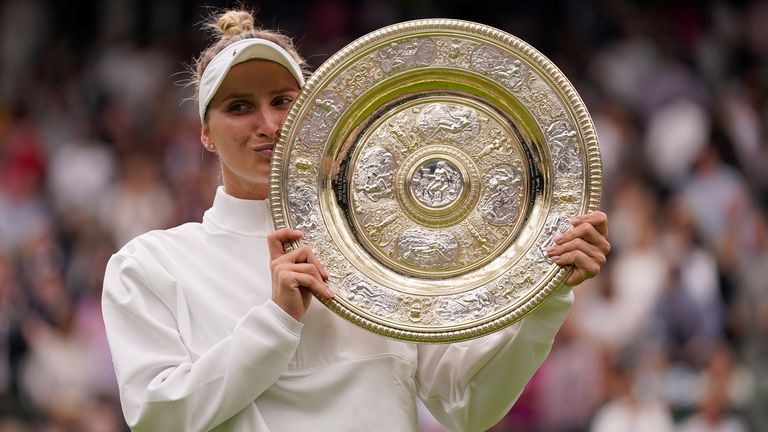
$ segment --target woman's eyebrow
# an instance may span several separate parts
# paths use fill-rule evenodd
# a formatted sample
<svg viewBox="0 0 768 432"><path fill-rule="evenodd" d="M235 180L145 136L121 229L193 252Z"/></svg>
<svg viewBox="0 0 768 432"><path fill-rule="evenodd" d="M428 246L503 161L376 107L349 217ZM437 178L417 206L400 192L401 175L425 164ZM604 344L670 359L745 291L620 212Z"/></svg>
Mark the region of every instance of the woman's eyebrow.
<svg viewBox="0 0 768 432"><path fill-rule="evenodd" d="M254 95L251 93L231 93L226 96L221 100L224 101L232 99L239 99L252 97Z"/></svg>
<svg viewBox="0 0 768 432"><path fill-rule="evenodd" d="M224 97L222 101L233 99L238 99L254 97L254 93L231 93ZM279 94L291 92L298 92L299 90L298 88L290 86L280 88L276 89L269 92L270 95L274 95Z"/></svg>
<svg viewBox="0 0 768 432"><path fill-rule="evenodd" d="M288 86L277 89L276 89L270 92L270 94L275 95L273 94L278 94L290 92L298 92L299 90L298 88L291 86Z"/></svg>

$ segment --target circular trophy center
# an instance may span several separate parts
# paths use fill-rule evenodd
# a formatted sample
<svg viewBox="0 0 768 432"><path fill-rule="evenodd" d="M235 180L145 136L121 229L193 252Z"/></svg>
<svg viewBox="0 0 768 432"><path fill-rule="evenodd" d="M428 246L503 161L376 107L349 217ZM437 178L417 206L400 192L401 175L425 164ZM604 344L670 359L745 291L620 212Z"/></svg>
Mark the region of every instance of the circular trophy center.
<svg viewBox="0 0 768 432"><path fill-rule="evenodd" d="M396 101L386 106L368 123L356 128L349 137L345 148L353 149L349 159L342 164L334 185L337 202L345 203L344 213L354 230L354 236L375 261L403 275L425 278L441 278L468 272L494 260L514 241L527 212L528 195L525 188L529 181L528 160L514 130L510 128L508 120L483 104L461 95L427 94Z"/></svg>
<svg viewBox="0 0 768 432"><path fill-rule="evenodd" d="M464 180L459 170L450 161L441 158L425 162L416 169L411 179L410 186L410 192L417 202L430 209L440 209L450 205L455 202L457 198L461 196L464 186Z"/></svg>

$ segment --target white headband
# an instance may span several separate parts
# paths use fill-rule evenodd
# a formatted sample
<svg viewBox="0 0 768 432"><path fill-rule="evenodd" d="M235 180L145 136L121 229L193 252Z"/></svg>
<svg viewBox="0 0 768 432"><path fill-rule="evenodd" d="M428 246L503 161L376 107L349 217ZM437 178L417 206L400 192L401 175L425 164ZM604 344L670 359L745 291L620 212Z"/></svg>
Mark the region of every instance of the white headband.
<svg viewBox="0 0 768 432"><path fill-rule="evenodd" d="M236 65L252 59L262 59L275 62L285 67L294 77L301 88L305 83L300 66L288 52L278 45L270 41L259 38L248 38L233 43L217 54L206 67L200 80L198 100L199 106L199 115L202 123L208 105L231 68Z"/></svg>

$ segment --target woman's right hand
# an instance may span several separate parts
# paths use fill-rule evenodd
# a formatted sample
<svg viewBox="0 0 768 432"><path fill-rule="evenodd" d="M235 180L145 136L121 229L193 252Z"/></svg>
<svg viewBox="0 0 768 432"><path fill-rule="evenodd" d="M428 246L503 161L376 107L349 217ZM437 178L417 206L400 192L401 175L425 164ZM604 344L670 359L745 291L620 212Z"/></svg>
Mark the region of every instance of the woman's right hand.
<svg viewBox="0 0 768 432"><path fill-rule="evenodd" d="M303 232L286 228L283 228L272 233L267 237L271 261L270 265L272 278L272 300L287 313L300 322L309 305L312 293L323 299L329 299L334 295L327 284L328 272L320 263L309 247L305 245L286 253L283 244L289 242L297 241L303 238Z"/></svg>

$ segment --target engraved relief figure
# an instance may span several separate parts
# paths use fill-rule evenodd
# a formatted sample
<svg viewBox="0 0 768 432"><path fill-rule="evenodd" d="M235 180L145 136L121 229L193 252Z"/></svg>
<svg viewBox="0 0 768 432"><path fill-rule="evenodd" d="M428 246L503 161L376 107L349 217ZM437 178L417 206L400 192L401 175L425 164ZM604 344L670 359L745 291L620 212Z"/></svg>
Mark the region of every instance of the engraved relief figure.
<svg viewBox="0 0 768 432"><path fill-rule="evenodd" d="M509 78L508 85L514 90L516 90L528 81L531 76L527 68L522 65L521 61L516 59L512 63L510 67L508 72Z"/></svg>
<svg viewBox="0 0 768 432"><path fill-rule="evenodd" d="M479 161L488 156L494 153L500 153L501 155L508 156L514 151L514 142L498 128L493 128L488 133L490 140L483 148L475 159Z"/></svg>
<svg viewBox="0 0 768 432"><path fill-rule="evenodd" d="M357 173L355 181L355 191L364 193L370 200L375 202L383 198L392 197L392 180L396 165L394 157L387 149L380 147L375 147L366 151L361 158L361 165Z"/></svg>
<svg viewBox="0 0 768 432"><path fill-rule="evenodd" d="M463 189L462 177L460 173L445 161L440 160L427 163L415 173L411 185L413 195L420 202L428 207L437 208L448 204L454 201L461 193Z"/></svg>
<svg viewBox="0 0 768 432"><path fill-rule="evenodd" d="M300 136L301 140L307 145L311 147L315 147L323 145L329 134L331 129L345 107L342 96L332 91L324 91L319 94L311 111L308 115L308 122L301 128Z"/></svg>
<svg viewBox="0 0 768 432"><path fill-rule="evenodd" d="M397 302L394 296L388 294L374 287L362 276L358 274L354 274L343 281L343 288L346 293L349 300L359 306L369 310L377 315L384 316L390 315L396 311L397 307Z"/></svg>
<svg viewBox="0 0 768 432"><path fill-rule="evenodd" d="M522 186L522 177L512 165L501 165L492 169L484 178L485 188L479 204L479 208L482 215L485 220L492 224L499 225L505 225L514 222L518 215L520 210L520 194Z"/></svg>
<svg viewBox="0 0 768 432"><path fill-rule="evenodd" d="M380 216L382 212L377 211L367 215L362 221L362 223L369 238L376 243L378 247L383 248L387 247L394 239L394 233L389 228L399 220L398 214L395 210L382 219Z"/></svg>
<svg viewBox="0 0 768 432"><path fill-rule="evenodd" d="M316 165L308 159L304 158L297 158L294 165L297 171L307 174L317 174L318 172Z"/></svg>
<svg viewBox="0 0 768 432"><path fill-rule="evenodd" d="M400 318L414 323L429 324L434 321L434 309L433 311L434 300L426 298L406 296L401 299L401 305L399 313Z"/></svg>
<svg viewBox="0 0 768 432"><path fill-rule="evenodd" d="M355 97L369 88L383 77L383 72L380 68L378 63L372 55L361 59L337 79L335 83L334 89L338 90L350 97Z"/></svg>
<svg viewBox="0 0 768 432"><path fill-rule="evenodd" d="M496 243L495 239L490 238L487 232L479 230L470 220L464 226L469 234L471 249L474 253L487 254L491 252L491 247Z"/></svg>
<svg viewBox="0 0 768 432"><path fill-rule="evenodd" d="M317 167L314 162L305 157L300 157L295 155L291 162L294 169L290 169L288 172L288 183L294 184L302 182L305 183L314 181L318 173Z"/></svg>
<svg viewBox="0 0 768 432"><path fill-rule="evenodd" d="M412 151L418 146L418 142L416 140L412 140L408 139L408 135L400 129L395 129L392 130L393 137L394 136L398 143L402 145L402 154L406 155Z"/></svg>
<svg viewBox="0 0 768 432"><path fill-rule="evenodd" d="M432 64L436 55L436 45L432 39L423 39L419 40L412 40L400 42L394 42L378 51L378 55L380 63L380 68L386 73L409 67L418 66L426 66Z"/></svg>
<svg viewBox="0 0 768 432"><path fill-rule="evenodd" d="M472 69L482 74L487 75L506 85L511 89L517 91L530 87L531 82L535 77L523 63L518 59L514 59L502 52L494 48L487 46L482 46L473 52L470 60Z"/></svg>
<svg viewBox="0 0 768 432"><path fill-rule="evenodd" d="M522 293L518 286L511 283L508 277L505 277L498 281L496 285L492 290L494 297L500 306L503 306L512 302L520 298Z"/></svg>
<svg viewBox="0 0 768 432"><path fill-rule="evenodd" d="M561 120L552 123L547 129L546 136L550 144L552 151L554 167L559 173L569 175L574 175L581 172L581 161L579 157L577 144L576 133L572 128L571 123L566 121Z"/></svg>
<svg viewBox="0 0 768 432"><path fill-rule="evenodd" d="M488 75L502 82L508 82L512 77L513 72L508 66L509 58L497 49L484 45L474 51L470 59L472 69L483 74Z"/></svg>
<svg viewBox="0 0 768 432"><path fill-rule="evenodd" d="M442 138L457 142L465 142L478 133L479 129L478 116L475 110L465 107L443 103L434 103L425 107L420 114L418 122L419 130L428 138Z"/></svg>
<svg viewBox="0 0 768 432"><path fill-rule="evenodd" d="M415 120L419 111L418 107L411 110L398 113L383 123L376 131L374 136L369 141L385 147L395 155L395 159L400 160L404 159L421 145L423 141L423 137L418 131Z"/></svg>
<svg viewBox="0 0 768 432"><path fill-rule="evenodd" d="M515 266L512 271L508 273L503 277L499 279L493 292L494 297L499 304L505 304L516 300L520 298L532 287L535 282L534 275L536 272L529 262L524 265Z"/></svg>
<svg viewBox="0 0 768 432"><path fill-rule="evenodd" d="M562 120L554 122L546 128L546 136L549 141L555 141L555 140L563 142L571 139L576 137L576 131L574 131L570 122Z"/></svg>
<svg viewBox="0 0 768 432"><path fill-rule="evenodd" d="M447 323L456 322L456 323L464 321L468 319L474 319L482 317L493 311L495 307L495 301L493 296L487 291L482 291L475 293L470 293L459 298L443 298L439 300L436 306L436 314L441 321Z"/></svg>
<svg viewBox="0 0 768 432"><path fill-rule="evenodd" d="M401 259L407 263L416 266L426 268L445 268L451 265L456 259L459 253L458 243L455 237L448 233L442 232L430 232L419 229L411 229L402 233L397 242L396 246L396 250Z"/></svg>
<svg viewBox="0 0 768 432"><path fill-rule="evenodd" d="M449 65L465 69L469 69L469 62L471 53L475 50L478 44L463 40L451 38L436 38L437 50L437 57L435 60L435 65Z"/></svg>
<svg viewBox="0 0 768 432"><path fill-rule="evenodd" d="M456 41L454 41L450 46L448 50L447 55L450 60L455 62L459 57L461 54L461 48L462 48L461 44Z"/></svg>
<svg viewBox="0 0 768 432"><path fill-rule="evenodd" d="M295 229L300 230L305 232L305 238L316 238L320 233L319 229L319 224L315 209L317 205L317 196L315 191L310 187L306 185L298 185L295 189L291 190L288 195L288 205L295 222Z"/></svg>

